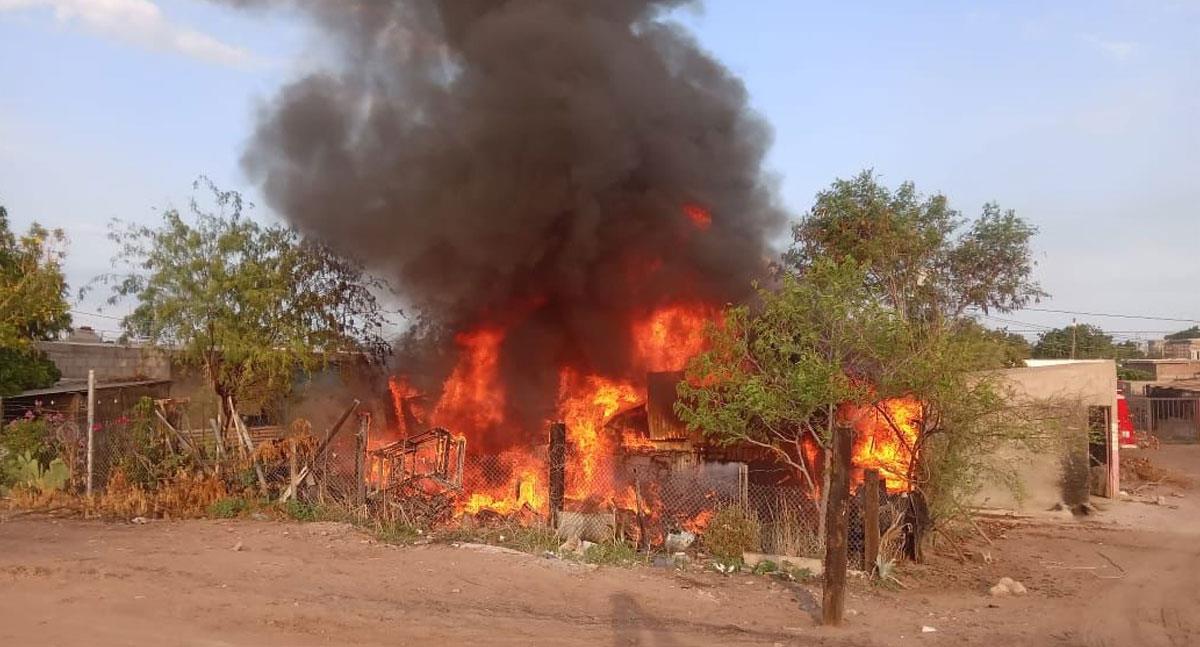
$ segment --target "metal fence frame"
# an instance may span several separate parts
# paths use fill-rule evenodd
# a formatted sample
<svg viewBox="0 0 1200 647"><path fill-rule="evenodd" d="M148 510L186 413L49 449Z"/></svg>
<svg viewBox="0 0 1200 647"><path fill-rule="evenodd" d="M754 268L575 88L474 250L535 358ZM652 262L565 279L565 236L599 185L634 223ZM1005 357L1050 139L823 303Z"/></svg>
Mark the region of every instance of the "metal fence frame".
<svg viewBox="0 0 1200 647"><path fill-rule="evenodd" d="M1126 397L1134 426L1136 431L1150 434L1161 441L1195 443L1200 441L1200 398L1186 397L1164 397L1131 395Z"/></svg>

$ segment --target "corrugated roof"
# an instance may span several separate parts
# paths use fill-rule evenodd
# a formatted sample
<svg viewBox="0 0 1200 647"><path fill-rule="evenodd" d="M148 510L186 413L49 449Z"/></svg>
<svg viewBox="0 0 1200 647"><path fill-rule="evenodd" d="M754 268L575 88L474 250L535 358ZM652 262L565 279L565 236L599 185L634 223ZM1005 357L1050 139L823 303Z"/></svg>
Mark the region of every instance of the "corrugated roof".
<svg viewBox="0 0 1200 647"><path fill-rule="evenodd" d="M7 400L22 398L69 393L85 393L88 389L86 381L71 380L65 381L48 388L28 390L5 398ZM154 380L141 380L99 383L95 385L97 391L119 388L146 386L168 383L172 380L156 379Z"/></svg>

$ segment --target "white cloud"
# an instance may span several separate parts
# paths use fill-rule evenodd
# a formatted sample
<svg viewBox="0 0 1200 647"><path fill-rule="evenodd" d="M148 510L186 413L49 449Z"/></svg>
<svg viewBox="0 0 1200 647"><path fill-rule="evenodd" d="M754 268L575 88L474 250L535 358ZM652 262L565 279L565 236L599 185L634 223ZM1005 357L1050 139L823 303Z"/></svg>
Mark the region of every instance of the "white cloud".
<svg viewBox="0 0 1200 647"><path fill-rule="evenodd" d="M56 19L63 23L79 23L98 34L158 50L174 51L201 60L231 66L247 66L256 63L255 57L245 49L225 43L204 33L172 23L152 0L0 0L0 11L42 7L52 8Z"/></svg>
<svg viewBox="0 0 1200 647"><path fill-rule="evenodd" d="M1083 37L1086 42L1097 48L1110 57L1118 61L1126 61L1134 54L1137 49L1137 44L1129 41L1121 41L1104 39L1093 35L1087 35Z"/></svg>

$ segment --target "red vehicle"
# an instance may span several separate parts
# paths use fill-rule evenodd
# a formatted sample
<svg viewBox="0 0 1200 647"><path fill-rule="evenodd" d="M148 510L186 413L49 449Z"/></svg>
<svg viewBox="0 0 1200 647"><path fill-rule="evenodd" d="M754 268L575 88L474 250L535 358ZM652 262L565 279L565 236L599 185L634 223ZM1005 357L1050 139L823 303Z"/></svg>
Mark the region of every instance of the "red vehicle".
<svg viewBox="0 0 1200 647"><path fill-rule="evenodd" d="M1122 392L1118 391L1117 396L1117 418L1119 446L1122 448L1137 448L1137 442L1127 400Z"/></svg>

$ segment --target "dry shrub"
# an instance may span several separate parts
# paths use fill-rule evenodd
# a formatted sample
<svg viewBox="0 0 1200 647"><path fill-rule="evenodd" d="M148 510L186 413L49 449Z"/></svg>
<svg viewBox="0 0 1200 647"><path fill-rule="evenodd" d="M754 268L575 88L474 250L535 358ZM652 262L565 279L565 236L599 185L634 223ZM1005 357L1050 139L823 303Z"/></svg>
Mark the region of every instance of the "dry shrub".
<svg viewBox="0 0 1200 647"><path fill-rule="evenodd" d="M761 545L761 528L757 517L740 506L727 506L716 510L703 536L704 544L713 556L723 560L736 561L741 560L744 552L758 550Z"/></svg>
<svg viewBox="0 0 1200 647"><path fill-rule="evenodd" d="M298 466L309 463L316 449L317 439L311 434L311 425L307 420L297 419L291 423L289 433L286 437L262 441L255 447L254 458L261 463L268 464L284 462L288 461L294 450Z"/></svg>
<svg viewBox="0 0 1200 647"><path fill-rule="evenodd" d="M199 474L181 470L173 477L161 485L155 493L155 512L164 516L179 517L204 517L211 505L229 495L223 480L212 474Z"/></svg>
<svg viewBox="0 0 1200 647"><path fill-rule="evenodd" d="M5 501L8 507L14 509L44 511L66 508L78 508L78 499L70 494L61 490L40 490L36 488L14 487L8 491Z"/></svg>
<svg viewBox="0 0 1200 647"><path fill-rule="evenodd" d="M146 493L140 485L130 482L122 469L116 469L110 477L103 494L97 499L95 513L110 515L126 518L148 515L153 507L152 496Z"/></svg>
<svg viewBox="0 0 1200 647"><path fill-rule="evenodd" d="M790 556L818 556L822 554L822 539L802 516L799 509L792 507L782 507L768 523L763 524L762 532L765 543L778 554Z"/></svg>
<svg viewBox="0 0 1200 647"><path fill-rule="evenodd" d="M1147 458L1141 457L1121 458L1121 468L1124 473L1132 474L1140 481L1145 483L1166 484L1187 488L1193 486L1193 481L1190 477L1168 469L1156 466Z"/></svg>
<svg viewBox="0 0 1200 647"><path fill-rule="evenodd" d="M116 470L111 476L103 494L96 500L94 512L99 514L127 518L142 516L187 517L203 517L213 503L228 496L228 492L223 481L218 476L180 470L172 477L161 482L156 490L149 491L129 481L121 470Z"/></svg>

